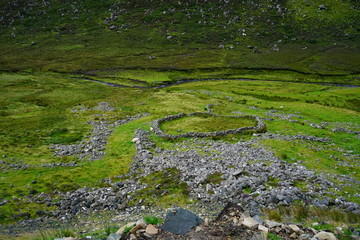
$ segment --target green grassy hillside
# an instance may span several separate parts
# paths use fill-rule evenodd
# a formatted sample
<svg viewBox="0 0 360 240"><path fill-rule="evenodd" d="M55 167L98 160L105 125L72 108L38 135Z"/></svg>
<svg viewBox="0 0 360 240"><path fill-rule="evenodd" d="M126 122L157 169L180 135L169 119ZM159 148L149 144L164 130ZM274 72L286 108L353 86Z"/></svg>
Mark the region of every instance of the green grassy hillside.
<svg viewBox="0 0 360 240"><path fill-rule="evenodd" d="M278 1L263 0L255 2L251 1L208 1L204 2L190 1L110 1L49 1L45 4L41 1L1 1L0 36L0 70L30 70L72 72L85 72L102 69L146 68L161 69L174 69L233 68L242 68L287 69L310 73L327 74L344 74L359 73L359 28L358 23L360 19L359 2L347 0L305 1L300 0Z"/></svg>

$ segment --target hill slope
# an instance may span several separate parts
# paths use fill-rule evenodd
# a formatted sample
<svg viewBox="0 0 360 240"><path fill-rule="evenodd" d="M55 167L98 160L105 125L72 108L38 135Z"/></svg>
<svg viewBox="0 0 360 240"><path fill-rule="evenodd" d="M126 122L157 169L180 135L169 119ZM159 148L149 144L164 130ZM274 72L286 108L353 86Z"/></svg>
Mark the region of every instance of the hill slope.
<svg viewBox="0 0 360 240"><path fill-rule="evenodd" d="M360 5L359 1L343 0L309 1L301 0L222 1L162 1L158 0L148 1L61 1L1 1L0 70L51 70L71 72L108 68L153 68L174 69L219 68L227 67L240 68L290 69L305 72L327 74L339 74L358 73L360 64L359 49L360 30L358 23L360 19Z"/></svg>

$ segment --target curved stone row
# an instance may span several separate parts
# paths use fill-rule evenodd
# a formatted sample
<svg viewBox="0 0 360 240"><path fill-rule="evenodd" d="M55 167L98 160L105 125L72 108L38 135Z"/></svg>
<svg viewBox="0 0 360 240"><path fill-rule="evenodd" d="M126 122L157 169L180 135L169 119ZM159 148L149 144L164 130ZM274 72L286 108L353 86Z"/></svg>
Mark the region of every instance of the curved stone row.
<svg viewBox="0 0 360 240"><path fill-rule="evenodd" d="M152 127L152 131L157 135L164 138L172 140L182 138L200 138L213 137L224 136L232 134L236 134L246 132L266 132L266 125L259 117L251 115L237 116L225 116L214 114L210 112L195 112L188 114L182 113L175 115L170 115L160 119L154 121ZM208 116L232 118L242 118L253 119L257 122L256 126L252 127L243 127L235 129L231 129L219 131L209 132L190 132L176 135L166 134L161 130L160 125L165 122L185 117L187 116L199 116L203 117Z"/></svg>

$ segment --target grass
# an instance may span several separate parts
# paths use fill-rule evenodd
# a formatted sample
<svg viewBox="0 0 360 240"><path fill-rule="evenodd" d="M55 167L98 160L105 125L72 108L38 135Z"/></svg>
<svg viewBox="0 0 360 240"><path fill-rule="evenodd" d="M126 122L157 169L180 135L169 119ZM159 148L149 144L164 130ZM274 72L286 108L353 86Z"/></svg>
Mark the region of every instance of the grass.
<svg viewBox="0 0 360 240"><path fill-rule="evenodd" d="M210 132L226 130L231 129L235 129L243 127L252 127L257 123L253 119L241 118L222 117L212 116L208 116L188 116L178 119L171 121L166 122L162 124L161 129L166 133L175 135L180 133L195 132Z"/></svg>
<svg viewBox="0 0 360 240"><path fill-rule="evenodd" d="M143 220L144 218L144 220L147 224L158 225L164 222L163 221L161 218L160 218L156 216L144 216Z"/></svg>

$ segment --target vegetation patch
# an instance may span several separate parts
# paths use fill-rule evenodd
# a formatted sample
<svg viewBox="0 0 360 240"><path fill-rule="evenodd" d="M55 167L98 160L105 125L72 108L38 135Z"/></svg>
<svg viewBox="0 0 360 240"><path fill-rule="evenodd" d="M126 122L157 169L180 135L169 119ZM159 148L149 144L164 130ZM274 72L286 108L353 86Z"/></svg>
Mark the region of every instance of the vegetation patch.
<svg viewBox="0 0 360 240"><path fill-rule="evenodd" d="M221 172L217 171L213 173L208 175L204 180L202 184L213 184L215 185L219 183L223 180L222 177L223 174Z"/></svg>
<svg viewBox="0 0 360 240"><path fill-rule="evenodd" d="M188 185L184 182L179 182L181 175L180 171L175 168L169 168L162 171L154 172L147 176L140 179L141 183L146 184L145 188L134 193L132 203L136 203L141 201L141 204L145 204L158 206L162 207L171 206L175 201L177 205L183 205L189 202L189 192Z"/></svg>

